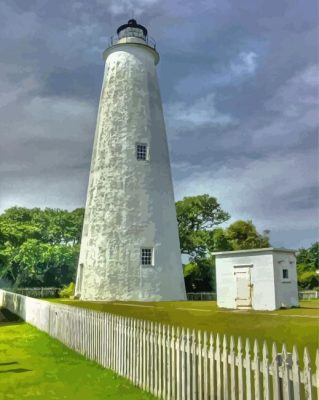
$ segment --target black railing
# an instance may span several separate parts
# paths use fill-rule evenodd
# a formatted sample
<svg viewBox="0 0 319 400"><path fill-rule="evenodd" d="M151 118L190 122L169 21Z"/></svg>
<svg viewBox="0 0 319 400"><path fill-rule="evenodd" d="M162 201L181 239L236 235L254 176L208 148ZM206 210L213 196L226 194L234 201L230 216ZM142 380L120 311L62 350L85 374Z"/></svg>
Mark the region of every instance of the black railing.
<svg viewBox="0 0 319 400"><path fill-rule="evenodd" d="M152 48L156 50L156 44L155 40L151 37L149 36L143 37L132 32L130 32L130 35L123 35L123 33L122 32L121 36L117 35L114 35L110 37L109 42L107 47L110 47L117 44L120 41L118 40L122 40L126 38L135 37L144 41L145 41L145 44Z"/></svg>

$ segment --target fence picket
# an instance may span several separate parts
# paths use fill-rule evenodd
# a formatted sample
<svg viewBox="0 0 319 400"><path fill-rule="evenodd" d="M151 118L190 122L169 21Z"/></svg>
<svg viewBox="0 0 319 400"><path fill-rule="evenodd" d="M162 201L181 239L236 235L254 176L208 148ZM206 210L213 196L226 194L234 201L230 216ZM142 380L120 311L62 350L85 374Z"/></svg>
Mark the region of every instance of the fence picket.
<svg viewBox="0 0 319 400"><path fill-rule="evenodd" d="M273 396L274 400L281 400L280 385L279 375L278 358L278 353L276 343L273 343L272 348L272 367L271 365L272 373L273 392Z"/></svg>
<svg viewBox="0 0 319 400"><path fill-rule="evenodd" d="M176 336L175 348L176 354L176 396L177 400L181 400L181 373L180 356L181 340L180 329L181 328L177 327Z"/></svg>
<svg viewBox="0 0 319 400"><path fill-rule="evenodd" d="M196 352L198 356L197 364L198 376L197 374L198 384L198 399L202 399L203 393L203 389L202 380L203 376L202 371L202 333L203 332L199 331L197 333L197 350Z"/></svg>
<svg viewBox="0 0 319 400"><path fill-rule="evenodd" d="M158 324L158 337L157 341L158 351L158 382L157 397L161 398L162 396L162 386L163 382L162 379L163 371L162 373L163 363L163 355L162 342L163 332L162 328L163 328L161 324Z"/></svg>
<svg viewBox="0 0 319 400"><path fill-rule="evenodd" d="M262 349L263 355L262 367L263 379L263 399L266 400L270 400L270 395L269 376L269 358L267 345L265 341L263 343L263 351Z"/></svg>
<svg viewBox="0 0 319 400"><path fill-rule="evenodd" d="M167 386L167 399L170 400L171 398L171 389L172 383L171 379L172 375L171 373L172 369L171 364L171 328L169 325L167 328L167 339L166 343L167 361Z"/></svg>
<svg viewBox="0 0 319 400"><path fill-rule="evenodd" d="M163 325L162 347L163 361L163 379L162 396L165 400L167 398L167 394L166 389L168 377L167 376L167 366L166 362L167 352L167 336L166 325Z"/></svg>
<svg viewBox="0 0 319 400"><path fill-rule="evenodd" d="M237 355L238 363L238 400L243 400L244 398L244 389L243 370L243 349L242 340L240 336L238 339L237 350L238 357Z"/></svg>
<svg viewBox="0 0 319 400"><path fill-rule="evenodd" d="M185 400L186 396L186 386L185 382L186 370L186 366L185 357L186 359L185 353L186 341L185 330L186 329L182 328L181 335L181 381L181 399L184 400Z"/></svg>
<svg viewBox="0 0 319 400"><path fill-rule="evenodd" d="M255 395L254 399L257 400L261 400L260 387L260 368L259 351L259 347L258 342L255 338L254 343L254 383Z"/></svg>
<svg viewBox="0 0 319 400"><path fill-rule="evenodd" d="M196 367L197 363L196 362L197 358L196 351L196 334L194 329L193 328L192 335L192 350L191 348L192 356L192 399L195 400L197 399L197 388L196 371Z"/></svg>
<svg viewBox="0 0 319 400"><path fill-rule="evenodd" d="M235 373L236 367L235 348L234 339L232 335L230 338L230 345L229 350L230 354L229 359L230 357L230 373L231 381L230 390L231 400L236 400L236 375Z"/></svg>
<svg viewBox="0 0 319 400"><path fill-rule="evenodd" d="M227 338L225 334L223 337L223 347L222 354L223 374L223 400L228 400L228 361L227 342Z"/></svg>
<svg viewBox="0 0 319 400"><path fill-rule="evenodd" d="M203 386L203 398L204 400L208 400L208 350L207 345L208 347L207 338L207 333L205 330L204 334L203 347L203 375L204 379Z"/></svg>
<svg viewBox="0 0 319 400"><path fill-rule="evenodd" d="M175 400L176 396L176 364L175 345L175 329L173 325L171 332L171 366L172 386L172 399Z"/></svg>
<svg viewBox="0 0 319 400"><path fill-rule="evenodd" d="M216 354L215 358L216 360L216 382L217 396L217 400L222 400L222 392L221 373L221 355L220 338L219 334L217 334L216 343Z"/></svg>
<svg viewBox="0 0 319 400"><path fill-rule="evenodd" d="M282 381L283 396L283 400L291 400L290 387L288 364L289 360L288 359L288 355L287 350L285 344L284 344L282 348L282 359L281 363Z"/></svg>
<svg viewBox="0 0 319 400"><path fill-rule="evenodd" d="M190 330L191 329L187 328L186 335L186 398L187 400L191 400L191 352L191 341Z"/></svg>
<svg viewBox="0 0 319 400"><path fill-rule="evenodd" d="M210 395L210 399L215 399L215 361L214 342L214 337L212 333L210 334L209 345L209 381Z"/></svg>
<svg viewBox="0 0 319 400"><path fill-rule="evenodd" d="M252 400L252 388L251 369L252 365L251 364L250 344L249 339L246 339L245 352L245 367L246 387L246 400Z"/></svg>
<svg viewBox="0 0 319 400"><path fill-rule="evenodd" d="M304 370L303 374L304 380L304 384L305 394L306 400L311 400L313 399L312 392L312 383L311 364L309 354L307 347L305 347L304 350L304 360L303 358L304 364Z"/></svg>

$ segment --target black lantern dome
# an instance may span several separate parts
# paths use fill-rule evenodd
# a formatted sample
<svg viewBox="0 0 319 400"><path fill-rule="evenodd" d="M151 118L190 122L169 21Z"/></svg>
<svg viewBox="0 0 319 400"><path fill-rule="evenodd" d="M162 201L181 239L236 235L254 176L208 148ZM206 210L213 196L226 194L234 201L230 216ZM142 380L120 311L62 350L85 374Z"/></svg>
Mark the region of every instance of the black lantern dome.
<svg viewBox="0 0 319 400"><path fill-rule="evenodd" d="M143 32L143 36L147 37L147 29L143 26L139 24L136 23L138 22L134 19L130 19L127 24L124 24L120 26L117 30L117 34L122 37L121 32L125 30L132 31L132 30L135 31L141 30ZM124 35L122 36L127 36L125 35Z"/></svg>

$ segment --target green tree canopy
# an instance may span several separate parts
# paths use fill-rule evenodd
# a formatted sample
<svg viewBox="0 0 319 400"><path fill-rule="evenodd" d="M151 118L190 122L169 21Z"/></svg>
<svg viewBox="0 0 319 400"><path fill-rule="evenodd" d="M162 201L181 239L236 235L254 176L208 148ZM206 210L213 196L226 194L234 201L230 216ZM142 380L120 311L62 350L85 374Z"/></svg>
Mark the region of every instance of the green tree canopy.
<svg viewBox="0 0 319 400"><path fill-rule="evenodd" d="M226 221L230 218L229 214L223 210L215 197L212 197L207 194L202 195L191 197L186 197L182 200L176 203L176 208L181 250L182 254L188 254L193 259L201 258L206 255L209 247L209 244L212 240L212 228Z"/></svg>
<svg viewBox="0 0 319 400"><path fill-rule="evenodd" d="M225 231L225 235L232 249L235 250L253 249L260 248L265 248L270 246L268 238L258 233L256 228L252 222L253 221L248 221L238 220L230 225Z"/></svg>
<svg viewBox="0 0 319 400"><path fill-rule="evenodd" d="M0 279L8 280L17 287L26 286L60 286L68 283L74 278L76 265L79 252L79 246L83 221L84 209L78 209L71 211L47 208L43 210L36 208L29 209L22 207L12 207L0 215Z"/></svg>

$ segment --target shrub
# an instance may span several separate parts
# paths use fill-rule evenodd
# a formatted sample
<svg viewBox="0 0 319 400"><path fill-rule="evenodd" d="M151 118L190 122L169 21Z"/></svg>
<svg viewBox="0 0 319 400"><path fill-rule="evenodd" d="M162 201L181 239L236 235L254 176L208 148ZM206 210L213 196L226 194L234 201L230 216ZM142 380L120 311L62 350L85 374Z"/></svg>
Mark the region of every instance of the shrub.
<svg viewBox="0 0 319 400"><path fill-rule="evenodd" d="M305 271L298 276L298 284L301 289L306 290L312 289L318 286L318 277L315 271Z"/></svg>
<svg viewBox="0 0 319 400"><path fill-rule="evenodd" d="M63 298L65 298L73 296L75 291L75 284L76 283L72 282L70 284L63 287L59 292L59 296Z"/></svg>

